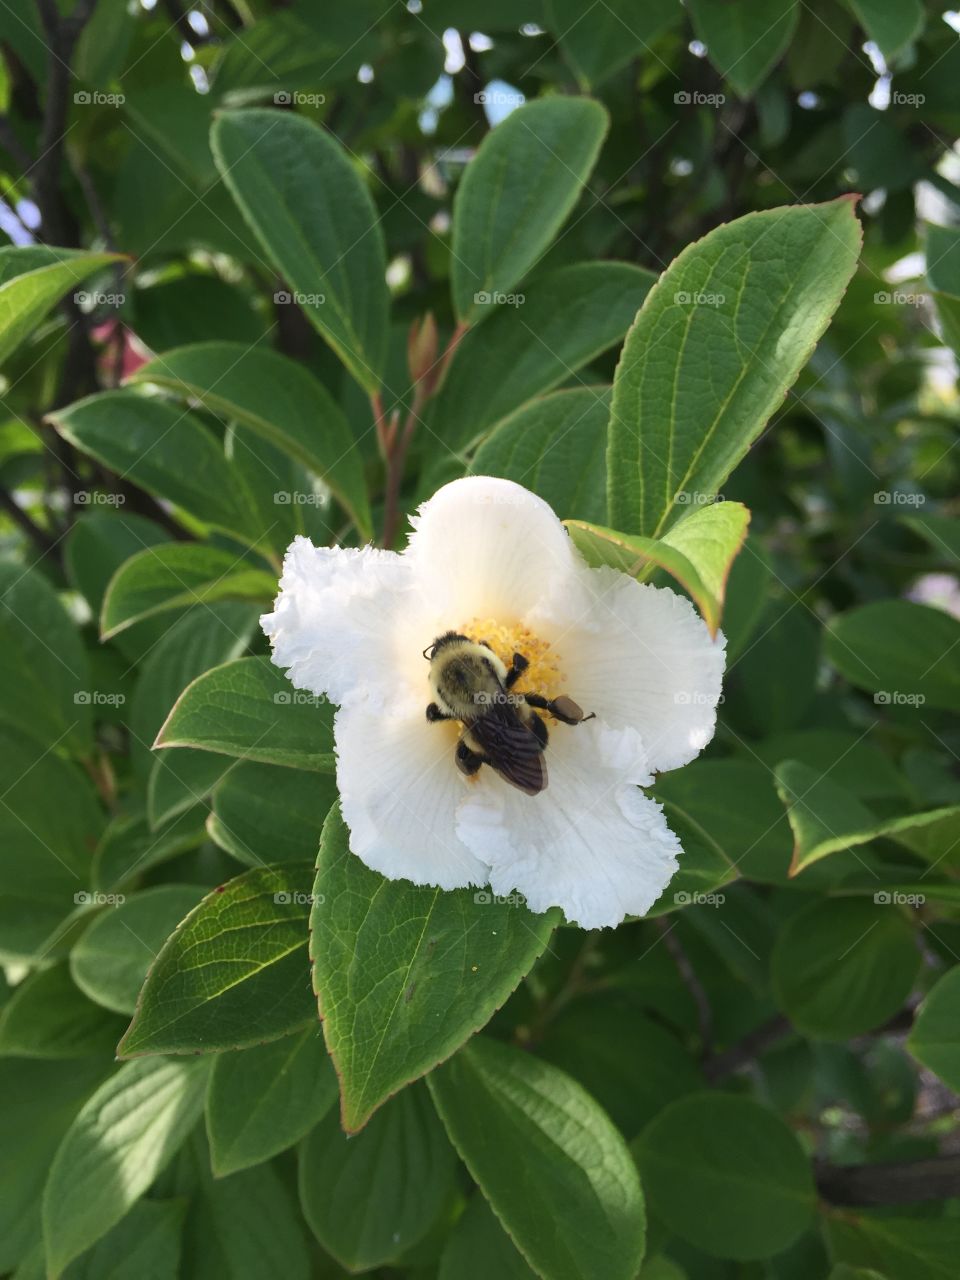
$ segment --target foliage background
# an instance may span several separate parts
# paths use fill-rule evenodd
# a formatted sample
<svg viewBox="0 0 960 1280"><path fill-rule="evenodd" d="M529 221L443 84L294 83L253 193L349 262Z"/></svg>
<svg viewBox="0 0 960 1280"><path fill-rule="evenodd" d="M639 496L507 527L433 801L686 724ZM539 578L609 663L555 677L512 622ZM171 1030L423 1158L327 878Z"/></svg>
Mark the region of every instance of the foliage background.
<svg viewBox="0 0 960 1280"><path fill-rule="evenodd" d="M639 1167L648 1220L643 1280L953 1278L960 1249L958 1113L960 1078L960 791L956 344L960 323L958 17L915 0L655 0L651 3L514 0L203 5L11 0L0 8L0 215L11 248L0 251L2 598L0 865L0 1273L27 1277L336 1276L351 1270L416 1277L529 1276L563 1277L634 1275L639 1264L639 1193L622 1168L626 1141ZM750 211L828 200L861 191L862 260L827 334L721 495L754 513L728 585L724 621L732 659L717 736L704 758L657 785L688 858L653 917L594 935L452 895L436 936L455 939L496 911L502 961L486 1007L466 1010L465 986L425 985L458 1028L435 1063L496 1011L483 1037L385 1103L359 1137L344 1138L310 984L307 932L317 842L335 796L328 711L301 698L268 666L256 618L273 594L282 550L296 531L324 542L400 536L405 510L470 465L522 480L569 518L604 524L605 399L624 335L650 282L689 242ZM604 104L611 125L560 232L446 361L442 393L415 379L459 333L452 202L477 146L519 100L582 93ZM382 384L323 342L325 281L277 230L271 255L240 212L266 180L210 149L210 125L253 106L331 138L329 181L295 190L288 215L309 234L332 182L357 228L372 201L392 302ZM358 946L346 909L364 871L321 881L342 936L312 957L330 991ZM151 982L177 1014L128 1031L129 1063L114 1059L149 966L162 948ZM179 738L194 745L158 752L153 741L183 689L213 671ZM358 1115L418 1074L388 1062ZM410 894L380 926L410 928L422 905ZM323 835L329 863L345 845L335 810ZM376 237L355 251L347 261L376 275ZM183 954L201 956L202 1000Z"/></svg>

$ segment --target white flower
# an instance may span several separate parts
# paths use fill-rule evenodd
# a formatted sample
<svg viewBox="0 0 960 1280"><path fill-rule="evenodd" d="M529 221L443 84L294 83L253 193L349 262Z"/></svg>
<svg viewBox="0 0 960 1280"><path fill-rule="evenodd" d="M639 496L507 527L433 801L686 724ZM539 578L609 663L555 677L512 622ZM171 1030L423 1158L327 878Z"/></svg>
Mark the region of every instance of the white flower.
<svg viewBox="0 0 960 1280"><path fill-rule="evenodd" d="M724 663L723 636L714 641L689 601L671 591L641 584L614 569L588 569L551 507L521 486L501 479L472 476L446 485L421 507L405 552L317 547L299 536L288 550L274 611L261 619L277 662L296 686L336 701L337 778L352 851L383 875L446 888L489 885L497 895L518 891L536 913L558 904L570 920L588 928L615 925L627 914L644 914L658 898L676 870L680 845L657 804L641 791L655 772L676 768L692 760L712 737ZM439 635L452 630L489 643L509 667L515 651L531 660L514 691L568 696L596 718L569 726L546 716L548 786L536 796L525 795L484 764L472 779L460 773L453 758L462 727L455 721L429 722L428 648Z"/></svg>

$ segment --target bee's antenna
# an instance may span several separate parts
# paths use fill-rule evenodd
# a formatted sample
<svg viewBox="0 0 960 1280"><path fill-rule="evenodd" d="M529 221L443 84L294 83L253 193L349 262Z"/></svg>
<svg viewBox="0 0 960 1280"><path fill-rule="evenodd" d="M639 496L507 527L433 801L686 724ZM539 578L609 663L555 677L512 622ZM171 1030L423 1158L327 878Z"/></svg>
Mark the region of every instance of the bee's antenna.
<svg viewBox="0 0 960 1280"><path fill-rule="evenodd" d="M423 650L423 657L428 660L432 660L433 655L433 651L435 648L435 643L428 646Z"/></svg>

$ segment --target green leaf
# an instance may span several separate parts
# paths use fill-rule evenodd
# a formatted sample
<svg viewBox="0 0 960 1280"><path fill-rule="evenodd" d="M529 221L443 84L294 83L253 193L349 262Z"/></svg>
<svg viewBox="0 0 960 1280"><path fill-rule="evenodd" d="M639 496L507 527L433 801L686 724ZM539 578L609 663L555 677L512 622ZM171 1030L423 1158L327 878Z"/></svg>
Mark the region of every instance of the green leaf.
<svg viewBox="0 0 960 1280"><path fill-rule="evenodd" d="M953 566L960 565L960 519L936 514L901 517L901 522L927 541L939 559Z"/></svg>
<svg viewBox="0 0 960 1280"><path fill-rule="evenodd" d="M349 1138L340 1129L335 1111L331 1110L305 1140L300 1150L299 1169L300 1201L307 1222L324 1249L350 1271L368 1271L396 1260L425 1235L452 1194L455 1158L424 1087L417 1084L389 1101L361 1134Z"/></svg>
<svg viewBox="0 0 960 1280"><path fill-rule="evenodd" d="M213 1171L219 1177L262 1162L293 1145L306 1135L332 1107L337 1097L337 1079L318 1027L309 1027L301 1033L257 1047L220 1054L215 1060L207 1101L207 1123Z"/></svg>
<svg viewBox="0 0 960 1280"><path fill-rule="evenodd" d="M373 535L361 452L342 410L323 385L304 365L263 347L231 342L211 342L177 348L147 363L134 373L132 381L153 383L168 388L188 400L197 400L213 413L244 424L324 479L354 518L362 539Z"/></svg>
<svg viewBox="0 0 960 1280"><path fill-rule="evenodd" d="M230 192L270 260L293 289L290 304L297 303L361 385L372 393L378 390L386 356L388 300L384 241L373 201L347 155L331 135L296 114L272 110L248 110L221 114L213 122L211 143L218 168Z"/></svg>
<svg viewBox="0 0 960 1280"><path fill-rule="evenodd" d="M259 607L240 601L218 601L192 609L169 627L142 663L126 722L132 735L131 756L138 774L146 780L155 761L151 749L165 719L178 698L194 680L210 668L233 659L246 650L258 623Z"/></svg>
<svg viewBox="0 0 960 1280"><path fill-rule="evenodd" d="M670 1104L647 1127L637 1144L638 1163L650 1206L672 1231L710 1256L740 1260L763 1258L787 1249L812 1222L816 1194L810 1162L795 1136L779 1116L748 1098L703 1092Z"/></svg>
<svg viewBox="0 0 960 1280"><path fill-rule="evenodd" d="M555 1280L634 1280L644 1252L645 1220L643 1197L635 1165L622 1137L592 1097L562 1071L506 1044L478 1035L428 1078L429 1087L451 1140L505 1229L534 1270Z"/></svg>
<svg viewBox="0 0 960 1280"><path fill-rule="evenodd" d="M190 1264L183 1276L194 1280L223 1277L227 1280L266 1280L277 1276L287 1280L309 1280L314 1273L304 1226L287 1185L274 1165L261 1165L221 1178L210 1177L208 1155L198 1142L199 1149L197 1178L184 1231L184 1253Z"/></svg>
<svg viewBox="0 0 960 1280"><path fill-rule="evenodd" d="M578 1081L601 1104L622 1133L635 1134L669 1102L704 1087L703 1077L694 1059L674 1033L635 1009L627 1000L594 993L588 999L575 1001L551 1020L538 1046L538 1053Z"/></svg>
<svg viewBox="0 0 960 1280"><path fill-rule="evenodd" d="M853 684L874 693L877 706L891 705L930 706L947 710L960 711L960 663L956 662L960 637L960 621L935 608L902 600L885 600L867 604L837 616L828 623L825 638L825 652L829 661Z"/></svg>
<svg viewBox="0 0 960 1280"><path fill-rule="evenodd" d="M158 753L153 763L148 783L147 810L151 830L156 831L206 798L224 775L236 766L227 758L203 751L180 750Z"/></svg>
<svg viewBox="0 0 960 1280"><path fill-rule="evenodd" d="M881 820L854 796L835 783L831 777L793 759L779 763L775 770L778 794L786 807L795 839L791 875L797 875L813 863L833 853L867 843L879 837L900 841L932 862L938 862L960 843L960 805Z"/></svg>
<svg viewBox="0 0 960 1280"><path fill-rule="evenodd" d="M122 1057L164 1053L202 1053L245 1047L284 1036L316 1019L316 1011L310 987L306 948L312 867L288 865L282 868L263 868L246 872L210 893L183 921L163 945L144 982L133 1020L117 1049Z"/></svg>
<svg viewBox="0 0 960 1280"><path fill-rule="evenodd" d="M152 521L142 517L92 509L75 522L64 542L66 574L71 586L85 598L94 616L99 616L108 584L113 575L127 559L148 547L168 542L171 534ZM123 656L126 668L140 661L158 641L169 624L170 619L151 619L119 635L113 646Z"/></svg>
<svg viewBox="0 0 960 1280"><path fill-rule="evenodd" d="M739 503L723 502L701 508L670 529L659 539L635 537L579 521L565 521L575 544L589 564L611 566L644 582L658 566L667 571L689 594L697 605L713 637L719 628L727 579L733 562L743 542L750 517L749 511Z"/></svg>
<svg viewBox="0 0 960 1280"><path fill-rule="evenodd" d="M211 837L224 849L248 865L260 865L264 862L315 861L324 819L337 798L335 776L240 761L224 777L214 792L213 812L207 826Z"/></svg>
<svg viewBox="0 0 960 1280"><path fill-rule="evenodd" d="M478 1192L471 1196L466 1209L457 1222L447 1241L440 1263L438 1280L489 1280L492 1276L502 1280L536 1280L536 1276L501 1226L483 1196Z"/></svg>
<svg viewBox="0 0 960 1280"><path fill-rule="evenodd" d="M709 58L724 79L744 98L751 97L786 50L796 27L800 7L795 0L690 0L690 10L696 36L707 46Z"/></svg>
<svg viewBox="0 0 960 1280"><path fill-rule="evenodd" d="M146 549L128 559L110 580L100 617L101 639L109 639L142 619L170 610L227 599L253 600L267 604L277 592L276 576L231 552L196 543L173 542Z"/></svg>
<svg viewBox="0 0 960 1280"><path fill-rule="evenodd" d="M64 1138L54 1158L44 1192L43 1205L44 1236L50 1273L57 1276L69 1262L103 1236L145 1192L181 1145L202 1111L209 1062L155 1060L125 1064L105 1082L83 1106Z"/></svg>
<svg viewBox="0 0 960 1280"><path fill-rule="evenodd" d="M180 1280L181 1233L186 1204L181 1200L150 1200L141 1200L89 1251L73 1262L64 1274L63 1280Z"/></svg>
<svg viewBox="0 0 960 1280"><path fill-rule="evenodd" d="M43 575L11 562L0 562L0 643L4 656L0 668L0 718L47 745L78 753L89 750L93 696L88 659L77 629Z"/></svg>
<svg viewBox="0 0 960 1280"><path fill-rule="evenodd" d="M790 829L775 792L770 772L752 759L699 759L684 768L657 777L654 797L663 804L669 826L679 834L686 854L660 903L673 908L677 893L708 892L738 874L765 883L786 883L790 854ZM737 796L737 804L731 804L730 796Z"/></svg>
<svg viewBox="0 0 960 1280"><path fill-rule="evenodd" d="M609 521L616 528L655 537L680 518L686 506L707 501L745 455L809 357L840 300L856 266L861 234L850 197L824 204L781 208L752 213L719 227L683 251L658 280L628 334L615 377L608 446Z"/></svg>
<svg viewBox="0 0 960 1280"><path fill-rule="evenodd" d="M944 226L929 223L925 225L926 277L931 288L956 297L960 296L960 229L953 226Z"/></svg>
<svg viewBox="0 0 960 1280"><path fill-rule="evenodd" d="M654 274L623 262L577 264L546 272L525 285L522 305L495 308L487 323L469 332L458 342L452 362L431 405L428 420L448 446L465 452L491 428L543 393L570 379L577 370L623 338L654 282Z"/></svg>
<svg viewBox="0 0 960 1280"><path fill-rule="evenodd" d="M754 636L733 664L728 665L725 689L728 715L756 737L763 737L775 732L789 730L801 725L808 716L815 699L819 667L818 642L820 631L817 620L806 607L795 599L776 598L770 602L761 617ZM785 671L791 672L789 681L782 678Z"/></svg>
<svg viewBox="0 0 960 1280"><path fill-rule="evenodd" d="M39 324L62 296L94 272L122 259L122 255L111 253L94 253L36 245L27 247L7 247L0 250L0 363L4 363L21 343Z"/></svg>
<svg viewBox="0 0 960 1280"><path fill-rule="evenodd" d="M448 892L381 877L349 852L347 830L337 807L323 826L310 925L311 958L326 1042L340 1077L342 1120L347 1132L361 1128L386 1098L448 1057L502 1005L547 945L559 913L536 916L523 907L466 889Z"/></svg>
<svg viewBox="0 0 960 1280"><path fill-rule="evenodd" d="M73 1059L90 1056L113 1057L115 1047L123 1029L122 1020L113 1018L96 1004L92 1003L73 982L67 965L59 964L33 974L19 984L0 1014L0 1055L32 1058Z"/></svg>
<svg viewBox="0 0 960 1280"><path fill-rule="evenodd" d="M80 938L70 954L70 971L76 985L93 1001L107 1009L126 1014L132 1014L148 970L167 938L186 915L199 903L204 891L199 886L166 884L146 889L132 895L98 916Z"/></svg>
<svg viewBox="0 0 960 1280"><path fill-rule="evenodd" d="M59 1061L0 1059L0 1269L11 1272L41 1236L40 1200L51 1162L63 1136L86 1098L102 1081L109 1065L98 1059Z"/></svg>
<svg viewBox="0 0 960 1280"><path fill-rule="evenodd" d="M913 929L898 905L855 899L815 900L790 917L779 933L771 960L771 976L776 1002L800 1031L817 1039L842 1040L871 1031L895 1015L909 996L920 967L921 957Z"/></svg>
<svg viewBox="0 0 960 1280"><path fill-rule="evenodd" d="M49 415L49 419L66 441L150 493L174 504L203 526L219 528L247 542L256 542L260 531L251 529L247 501L216 439L198 419L168 401L130 391L111 391L89 396Z"/></svg>
<svg viewBox="0 0 960 1280"><path fill-rule="evenodd" d="M199 806L193 805L192 810L182 813L161 832L151 831L141 811L118 815L111 820L95 851L90 871L93 891L112 895L154 867L200 845L203 838L203 814Z"/></svg>
<svg viewBox="0 0 960 1280"><path fill-rule="evenodd" d="M960 1089L960 965L950 970L939 979L926 996L920 1008L907 1042L907 1047L914 1058L934 1073L955 1091Z"/></svg>
<svg viewBox="0 0 960 1280"><path fill-rule="evenodd" d="M114 573L127 559L148 547L169 541L169 534L153 521L140 516L113 511L91 510L79 516L65 540L65 570L71 585L85 598L93 613L99 615L108 584Z"/></svg>
<svg viewBox="0 0 960 1280"><path fill-rule="evenodd" d="M534 401L506 417L481 444L470 467L471 473L512 479L538 494L555 510L581 520L603 521L606 510L606 438L610 388L583 388L559 391ZM493 325L479 331L487 334Z"/></svg>
<svg viewBox="0 0 960 1280"><path fill-rule="evenodd" d="M332 709L325 700L292 688L285 676L267 657L249 657L235 660L205 672L184 690L158 734L156 747L193 747L263 763L330 772L334 769L332 725Z"/></svg>
<svg viewBox="0 0 960 1280"><path fill-rule="evenodd" d="M846 0L870 40L876 43L884 57L889 62L922 34L925 16L920 0L900 0L892 5L885 0Z"/></svg>
<svg viewBox="0 0 960 1280"><path fill-rule="evenodd" d="M591 12L588 20L579 0L548 0L547 11L551 18L551 29L557 34L561 49L584 89L600 83L638 55L648 52L651 41L667 26L680 21L681 11L675 0L649 0L639 7L634 0L606 0L602 7Z"/></svg>
<svg viewBox="0 0 960 1280"><path fill-rule="evenodd" d="M740 552L734 560L726 584L723 619L724 632L727 640L726 650L728 669L734 665L755 633L768 599L773 575L768 555L757 535L748 534L741 547Z"/></svg>
<svg viewBox="0 0 960 1280"><path fill-rule="evenodd" d="M827 1219L827 1231L832 1254L850 1263L877 1269L863 1279L871 1280L876 1273L881 1280L955 1280L957 1255L960 1250L960 1225L954 1218L878 1216L858 1212L832 1216Z"/></svg>
<svg viewBox="0 0 960 1280"><path fill-rule="evenodd" d="M93 787L85 773L43 744L6 729L0 729L0 776L4 781L3 803L0 807L0 957L5 963L49 961L64 949L71 921L79 907L77 895L90 889L90 852L100 837L105 818Z"/></svg>
<svg viewBox="0 0 960 1280"><path fill-rule="evenodd" d="M568 217L596 161L610 120L601 104L590 99L556 96L527 103L514 111L486 137L464 173L453 204L452 288L455 311L461 323L475 324L486 317L508 295L544 253Z"/></svg>

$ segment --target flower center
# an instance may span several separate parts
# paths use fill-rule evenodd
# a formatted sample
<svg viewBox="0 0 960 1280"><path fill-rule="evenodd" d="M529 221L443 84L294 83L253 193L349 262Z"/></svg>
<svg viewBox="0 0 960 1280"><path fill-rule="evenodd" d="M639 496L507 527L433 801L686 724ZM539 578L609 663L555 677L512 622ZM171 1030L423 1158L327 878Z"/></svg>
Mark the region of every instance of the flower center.
<svg viewBox="0 0 960 1280"><path fill-rule="evenodd" d="M472 618L459 630L474 642L486 644L510 668L514 653L521 653L530 663L514 685L515 692L535 692L552 699L563 691L565 680L559 661L549 642L541 639L523 624L504 624L493 618Z"/></svg>

